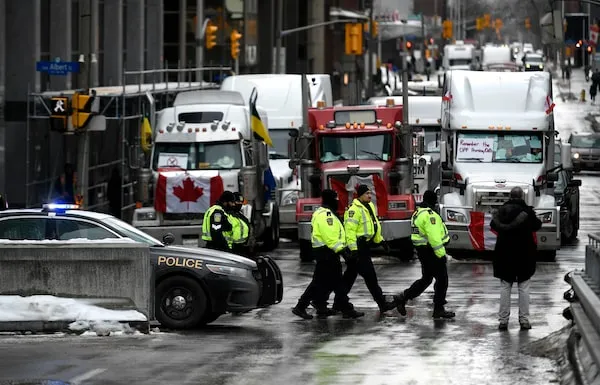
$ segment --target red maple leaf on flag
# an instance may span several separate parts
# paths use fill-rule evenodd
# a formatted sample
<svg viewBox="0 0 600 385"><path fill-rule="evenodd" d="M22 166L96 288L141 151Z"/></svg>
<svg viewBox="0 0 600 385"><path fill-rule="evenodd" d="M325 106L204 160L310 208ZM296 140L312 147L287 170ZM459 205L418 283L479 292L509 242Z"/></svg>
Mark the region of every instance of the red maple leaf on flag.
<svg viewBox="0 0 600 385"><path fill-rule="evenodd" d="M173 187L173 194L179 198L181 202L196 202L203 194L203 188L197 187L194 184L193 180L189 176L183 181L182 186L177 186Z"/></svg>

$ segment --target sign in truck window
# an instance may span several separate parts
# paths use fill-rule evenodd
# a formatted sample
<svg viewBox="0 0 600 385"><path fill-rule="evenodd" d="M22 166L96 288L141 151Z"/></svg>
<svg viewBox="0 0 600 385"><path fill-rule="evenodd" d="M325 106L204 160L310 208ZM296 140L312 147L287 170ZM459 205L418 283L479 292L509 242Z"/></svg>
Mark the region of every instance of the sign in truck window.
<svg viewBox="0 0 600 385"><path fill-rule="evenodd" d="M178 167L183 169L187 169L188 161L188 154L174 153L160 153L158 158L158 162L157 167Z"/></svg>
<svg viewBox="0 0 600 385"><path fill-rule="evenodd" d="M492 162L494 139L482 138L458 138L457 157L457 161L466 160L479 160L483 162Z"/></svg>
<svg viewBox="0 0 600 385"><path fill-rule="evenodd" d="M507 134L503 133L462 133L458 135L456 150L456 161L463 162L524 163L541 163L543 160L543 150L542 133L531 134L523 132Z"/></svg>

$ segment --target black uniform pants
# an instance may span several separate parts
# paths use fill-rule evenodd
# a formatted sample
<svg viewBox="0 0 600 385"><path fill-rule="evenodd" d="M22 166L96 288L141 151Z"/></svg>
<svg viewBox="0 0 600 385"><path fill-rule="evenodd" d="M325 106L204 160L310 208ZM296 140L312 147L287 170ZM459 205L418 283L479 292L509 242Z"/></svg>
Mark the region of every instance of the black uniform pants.
<svg viewBox="0 0 600 385"><path fill-rule="evenodd" d="M317 249L313 249L316 262L312 280L300 298L298 304L299 307L307 308L312 300L318 312L326 310L328 297L332 291L336 293L340 292L342 281L342 267L339 256L330 249L324 247Z"/></svg>
<svg viewBox="0 0 600 385"><path fill-rule="evenodd" d="M385 303L385 298L382 290L378 283L376 272L371 257L370 245L366 242L359 242L358 247L358 258L353 260L346 260L346 266L347 266L342 278L343 284L343 291L338 296L337 292L334 303L337 307L339 301L346 301L358 275L360 274L363 278L368 289L373 298L380 307Z"/></svg>
<svg viewBox="0 0 600 385"><path fill-rule="evenodd" d="M231 251L227 243L225 242L219 242L212 240L214 241L207 241L205 246L206 248L220 251L224 251L229 252Z"/></svg>
<svg viewBox="0 0 600 385"><path fill-rule="evenodd" d="M408 300L415 298L422 294L430 285L435 278L434 291L434 305L437 309L443 307L446 302L446 295L448 287L448 282L447 261L446 257L440 258L436 256L431 246L424 246L416 247L418 257L421 263L422 271L422 277L413 283L404 293L405 299Z"/></svg>

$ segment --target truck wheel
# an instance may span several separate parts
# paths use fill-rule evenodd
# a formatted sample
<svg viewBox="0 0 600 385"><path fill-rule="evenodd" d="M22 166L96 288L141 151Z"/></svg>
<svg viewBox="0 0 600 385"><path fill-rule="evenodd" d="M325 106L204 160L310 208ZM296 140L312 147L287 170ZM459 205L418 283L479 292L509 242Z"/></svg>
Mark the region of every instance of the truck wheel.
<svg viewBox="0 0 600 385"><path fill-rule="evenodd" d="M563 232L561 234L561 243L564 244L569 244L573 242L577 237L577 233L578 233L575 223L572 217L569 217L565 224L563 228Z"/></svg>
<svg viewBox="0 0 600 385"><path fill-rule="evenodd" d="M198 282L190 278L182 276L175 276L167 278L156 287L155 311L157 320L164 326L170 329L189 329L198 326L205 315L207 311L208 300L205 292Z"/></svg>
<svg viewBox="0 0 600 385"><path fill-rule="evenodd" d="M312 253L312 246L311 241L307 240L299 240L300 256L301 261L304 262L310 262L314 260Z"/></svg>
<svg viewBox="0 0 600 385"><path fill-rule="evenodd" d="M263 249L266 251L271 251L276 249L279 245L280 235L279 223L279 219L278 210L274 211L274 212L270 227L265 228L265 233L263 237Z"/></svg>

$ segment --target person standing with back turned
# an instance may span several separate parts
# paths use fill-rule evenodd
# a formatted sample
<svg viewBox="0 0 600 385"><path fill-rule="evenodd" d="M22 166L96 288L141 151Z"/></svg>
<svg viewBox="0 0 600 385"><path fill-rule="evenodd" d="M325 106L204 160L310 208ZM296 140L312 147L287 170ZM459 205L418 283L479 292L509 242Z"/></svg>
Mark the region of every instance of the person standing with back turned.
<svg viewBox="0 0 600 385"><path fill-rule="evenodd" d="M491 221L491 228L498 233L493 262L494 277L501 279L501 289L499 313L499 330L507 330L510 313L511 288L514 282L518 283L519 303L519 322L522 330L532 329L529 320L529 296L530 278L534 275L536 268L536 255L537 247L534 233L540 229L542 224L532 208L525 203L523 190L519 187L514 187L510 192L510 199L500 208Z"/></svg>
<svg viewBox="0 0 600 385"><path fill-rule="evenodd" d="M435 278L434 291L434 305L433 318L451 319L455 317L455 313L444 309L448 284L447 260L445 246L449 241L449 236L445 225L440 216L435 210L437 202L437 194L431 190L424 192L422 205L412 214L412 232L411 239L416 251L422 267L422 277L416 281L407 289L395 296L398 311L403 317L407 314L405 306L406 302L419 296L426 290Z"/></svg>

